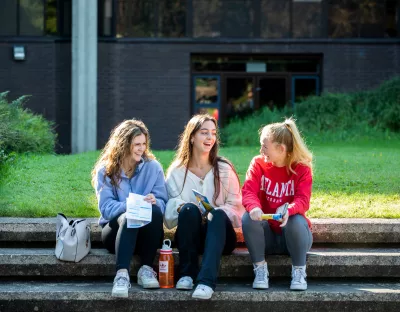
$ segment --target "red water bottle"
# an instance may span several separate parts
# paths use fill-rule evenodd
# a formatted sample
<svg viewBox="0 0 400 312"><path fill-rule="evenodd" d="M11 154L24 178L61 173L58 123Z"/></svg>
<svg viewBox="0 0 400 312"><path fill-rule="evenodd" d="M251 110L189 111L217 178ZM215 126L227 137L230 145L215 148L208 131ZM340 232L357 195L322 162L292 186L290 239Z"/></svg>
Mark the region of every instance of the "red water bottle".
<svg viewBox="0 0 400 312"><path fill-rule="evenodd" d="M173 288L174 286L174 259L172 253L171 242L169 239L165 239L163 242L162 248L160 249L159 264L159 280L160 288ZM167 242L169 242L168 246Z"/></svg>

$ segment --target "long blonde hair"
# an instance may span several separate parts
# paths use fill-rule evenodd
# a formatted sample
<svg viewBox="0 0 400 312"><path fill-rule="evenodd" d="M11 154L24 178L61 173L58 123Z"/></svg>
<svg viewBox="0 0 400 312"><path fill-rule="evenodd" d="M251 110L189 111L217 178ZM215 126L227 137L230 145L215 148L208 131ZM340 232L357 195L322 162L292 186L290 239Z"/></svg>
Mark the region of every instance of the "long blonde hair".
<svg viewBox="0 0 400 312"><path fill-rule="evenodd" d="M117 186L121 178L121 165L125 157L131 153L131 145L134 138L142 134L144 134L146 138L146 148L143 154L144 160L156 159L150 150L150 136L147 128L143 122L135 119L130 120L125 120L114 128L111 133L108 141L102 151L92 171L92 185L95 187L97 171L103 167L105 167L105 176L110 177L112 185Z"/></svg>
<svg viewBox="0 0 400 312"><path fill-rule="evenodd" d="M281 144L286 146L287 152L286 166L289 171L296 174L292 167L292 166L300 163L310 168L312 173L313 166L312 163L313 156L311 152L310 152L301 136L293 118L288 118L283 122L270 124L262 128L260 132L260 142L262 145L265 139L271 139L271 142Z"/></svg>
<svg viewBox="0 0 400 312"><path fill-rule="evenodd" d="M209 158L209 162L212 166L214 171L214 183L215 191L213 199L214 203L220 192L220 175L218 162L223 162L231 166L239 182L239 179L233 164L225 158L218 156L220 140L219 137L218 125L215 118L207 114L199 114L193 116L189 121L179 139L178 148L173 161L167 171L167 177L173 168L184 166L186 169L181 191L182 193L186 179L190 161L192 160L193 147L191 143L191 139L206 121L212 121L215 125L217 132L217 137L214 145L210 151Z"/></svg>

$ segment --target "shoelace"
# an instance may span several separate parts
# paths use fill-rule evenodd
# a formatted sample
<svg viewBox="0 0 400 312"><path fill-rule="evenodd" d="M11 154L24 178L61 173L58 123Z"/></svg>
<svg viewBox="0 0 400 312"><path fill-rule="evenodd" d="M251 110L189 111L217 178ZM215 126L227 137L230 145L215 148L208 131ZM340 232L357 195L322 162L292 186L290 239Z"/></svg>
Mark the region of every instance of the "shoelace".
<svg viewBox="0 0 400 312"><path fill-rule="evenodd" d="M296 268L295 267L293 274L293 282L297 283L301 283L301 277L306 278L306 274L305 273L302 269Z"/></svg>
<svg viewBox="0 0 400 312"><path fill-rule="evenodd" d="M186 283L186 282L190 284L192 283L192 281L190 277L188 276L184 276L186 277L182 277L181 280L182 283Z"/></svg>
<svg viewBox="0 0 400 312"><path fill-rule="evenodd" d="M124 276L120 275L122 276L118 276L116 281L113 283L118 285L116 286L125 286L127 284L129 289L130 287L131 289L131 284L130 284L128 279Z"/></svg>
<svg viewBox="0 0 400 312"><path fill-rule="evenodd" d="M207 293L207 289L206 286L202 285L198 285L198 289L202 291Z"/></svg>
<svg viewBox="0 0 400 312"><path fill-rule="evenodd" d="M151 278L155 278L157 277L157 273L154 270L150 269L145 269L143 273L144 277Z"/></svg>
<svg viewBox="0 0 400 312"><path fill-rule="evenodd" d="M258 265L254 270L256 276L256 280L259 281L263 281L263 283L266 279L267 273L265 269L264 270L264 265Z"/></svg>

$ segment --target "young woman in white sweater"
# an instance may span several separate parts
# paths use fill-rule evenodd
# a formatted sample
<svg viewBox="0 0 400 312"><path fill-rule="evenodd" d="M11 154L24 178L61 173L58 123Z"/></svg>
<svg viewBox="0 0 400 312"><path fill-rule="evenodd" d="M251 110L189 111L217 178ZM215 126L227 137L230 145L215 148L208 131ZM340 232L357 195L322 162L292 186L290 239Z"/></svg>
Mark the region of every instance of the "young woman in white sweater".
<svg viewBox="0 0 400 312"><path fill-rule="evenodd" d="M180 264L180 278L176 286L177 289L193 289L193 280L197 281L197 286L192 296L195 298L210 299L215 289L221 256L232 252L236 244L236 234L233 227L241 228L241 218L244 212L238 176L232 164L226 159L218 156L219 143L217 121L209 115L204 114L192 116L180 138L179 146L174 160L168 170L166 179L169 198L165 213L165 225L170 229L177 226L175 241L179 250ZM206 215L202 213L193 191L194 189L205 195L215 209ZM203 253L201 269L199 269L198 256Z"/></svg>

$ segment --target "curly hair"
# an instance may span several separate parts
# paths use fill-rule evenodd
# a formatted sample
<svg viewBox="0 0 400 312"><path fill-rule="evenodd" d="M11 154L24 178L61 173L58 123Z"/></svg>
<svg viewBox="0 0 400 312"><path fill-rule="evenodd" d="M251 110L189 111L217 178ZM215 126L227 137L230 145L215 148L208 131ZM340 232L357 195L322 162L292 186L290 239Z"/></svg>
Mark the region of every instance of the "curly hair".
<svg viewBox="0 0 400 312"><path fill-rule="evenodd" d="M142 134L144 134L146 138L146 148L143 154L144 161L147 161L155 158L150 149L150 137L148 129L142 121L134 119L124 121L114 128L111 133L108 141L102 151L92 171L92 185L95 186L97 173L101 168L105 167L105 177L110 177L112 186L117 186L121 179L121 165L125 157L131 153L131 145L134 138Z"/></svg>

